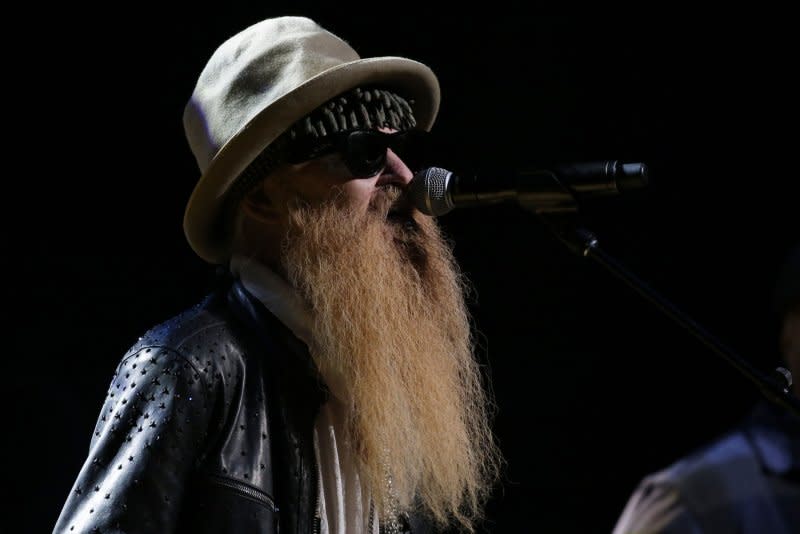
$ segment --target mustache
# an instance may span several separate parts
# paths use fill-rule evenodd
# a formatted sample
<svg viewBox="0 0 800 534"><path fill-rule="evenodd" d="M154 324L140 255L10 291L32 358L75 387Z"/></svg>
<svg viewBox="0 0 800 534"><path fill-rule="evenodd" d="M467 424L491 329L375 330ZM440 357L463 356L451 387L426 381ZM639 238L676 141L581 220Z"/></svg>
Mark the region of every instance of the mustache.
<svg viewBox="0 0 800 534"><path fill-rule="evenodd" d="M420 231L419 221L415 218L421 215L415 212L413 202L407 190L393 184L389 184L380 188L373 196L369 204L369 212L381 220L386 221L394 226L402 239L406 240L412 236L418 235Z"/></svg>
<svg viewBox="0 0 800 534"><path fill-rule="evenodd" d="M370 200L369 205L370 209L378 215L384 218L393 213L397 213L410 214L412 206L411 200L406 190L395 184L389 184L379 188Z"/></svg>

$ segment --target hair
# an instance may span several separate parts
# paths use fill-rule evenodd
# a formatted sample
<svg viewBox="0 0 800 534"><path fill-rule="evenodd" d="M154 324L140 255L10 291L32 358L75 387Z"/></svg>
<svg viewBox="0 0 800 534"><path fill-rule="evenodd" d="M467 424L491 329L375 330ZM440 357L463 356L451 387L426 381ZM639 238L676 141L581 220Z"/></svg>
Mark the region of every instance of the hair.
<svg viewBox="0 0 800 534"><path fill-rule="evenodd" d="M497 477L502 459L489 425L495 405L474 350L472 327L465 299L468 286L433 218L420 215L400 223L386 220L391 207L401 196L397 188L377 193L369 211L361 213L333 201L326 205L299 208L293 213L281 260L291 285L296 288L314 313L313 340L309 349L326 384L349 406L345 439L351 442L357 456L360 477L369 489L383 520L391 522L398 512L422 511L441 527L454 523L464 531L473 531Z"/></svg>

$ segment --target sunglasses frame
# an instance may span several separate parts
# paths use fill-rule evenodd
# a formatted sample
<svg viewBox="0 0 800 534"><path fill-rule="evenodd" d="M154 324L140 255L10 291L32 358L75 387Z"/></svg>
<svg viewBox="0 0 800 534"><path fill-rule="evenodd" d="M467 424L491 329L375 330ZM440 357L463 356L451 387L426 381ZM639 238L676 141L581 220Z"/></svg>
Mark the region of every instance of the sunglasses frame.
<svg viewBox="0 0 800 534"><path fill-rule="evenodd" d="M285 160L289 163L298 164L330 154L338 152L351 174L357 178L370 178L375 176L385 167L387 150L391 149L406 162L407 152L419 148L427 138L428 132L421 130L409 130L387 133L374 130L359 129L342 132L318 138L308 138L293 142L286 150Z"/></svg>

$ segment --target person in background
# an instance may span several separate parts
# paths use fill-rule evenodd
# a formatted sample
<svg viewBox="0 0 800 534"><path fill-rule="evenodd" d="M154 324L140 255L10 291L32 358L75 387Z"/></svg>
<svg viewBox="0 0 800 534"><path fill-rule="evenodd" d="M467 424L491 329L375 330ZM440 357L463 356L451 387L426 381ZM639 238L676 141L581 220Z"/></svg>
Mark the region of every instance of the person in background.
<svg viewBox="0 0 800 534"><path fill-rule="evenodd" d="M630 497L615 526L612 534L734 534L800 534L800 418L786 409L762 399L736 428L663 470L645 477ZM775 290L775 308L780 327L780 353L793 378L793 393L800 397L800 244L786 260L778 279Z"/></svg>
<svg viewBox="0 0 800 534"><path fill-rule="evenodd" d="M119 361L97 421L88 453L55 527L55 532L246 533L373 533L475 530L503 463L491 429L492 400L475 351L465 297L465 281L435 220L420 213L405 193L416 168L414 151L435 122L440 100L438 79L426 65L403 57L361 58L349 44L306 17L279 17L261 21L232 36L214 52L199 77L183 116L186 137L202 172L185 209L184 228L188 242L201 259L228 272L219 288L198 304L146 332Z"/></svg>

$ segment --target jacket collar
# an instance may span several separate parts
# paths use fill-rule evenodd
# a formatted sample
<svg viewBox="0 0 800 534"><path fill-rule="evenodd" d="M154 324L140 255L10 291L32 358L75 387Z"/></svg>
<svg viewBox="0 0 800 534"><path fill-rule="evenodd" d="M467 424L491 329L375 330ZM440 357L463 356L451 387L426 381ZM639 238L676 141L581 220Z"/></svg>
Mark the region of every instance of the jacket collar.
<svg viewBox="0 0 800 534"><path fill-rule="evenodd" d="M281 532L300 533L312 532L317 492L317 470L313 447L313 424L325 395L306 345L256 298L248 292L239 280L233 280L227 295L228 304L244 325L256 338L260 345L258 349L264 356L270 387L270 424L274 439L271 444L273 455L281 465L273 463L276 489L276 497L280 510Z"/></svg>
<svg viewBox="0 0 800 534"><path fill-rule="evenodd" d="M231 260L230 265L231 274L240 281L245 290L259 301L275 316L293 332L296 337L309 344L313 323L311 310L295 289L274 271L254 258L240 255L234 255Z"/></svg>

